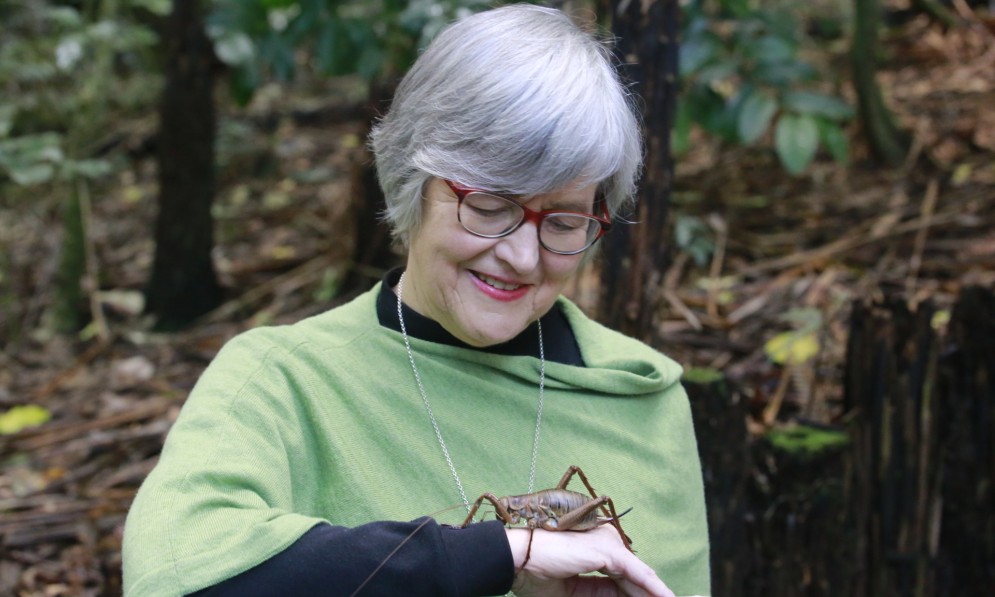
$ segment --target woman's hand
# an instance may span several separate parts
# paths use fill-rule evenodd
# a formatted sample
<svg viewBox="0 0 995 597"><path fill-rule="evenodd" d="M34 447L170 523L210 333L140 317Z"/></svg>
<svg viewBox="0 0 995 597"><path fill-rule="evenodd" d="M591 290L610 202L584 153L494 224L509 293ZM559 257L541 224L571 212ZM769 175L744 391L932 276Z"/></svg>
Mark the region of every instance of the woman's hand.
<svg viewBox="0 0 995 597"><path fill-rule="evenodd" d="M506 529L515 561L516 573L513 590L520 597L558 597L562 596L579 597L674 597L674 593L658 577L655 572L625 547L616 530L612 526L605 525L585 532L555 532L535 530L531 540L531 553L525 567L521 569L528 550L530 530L522 528ZM598 571L605 576L581 576Z"/></svg>

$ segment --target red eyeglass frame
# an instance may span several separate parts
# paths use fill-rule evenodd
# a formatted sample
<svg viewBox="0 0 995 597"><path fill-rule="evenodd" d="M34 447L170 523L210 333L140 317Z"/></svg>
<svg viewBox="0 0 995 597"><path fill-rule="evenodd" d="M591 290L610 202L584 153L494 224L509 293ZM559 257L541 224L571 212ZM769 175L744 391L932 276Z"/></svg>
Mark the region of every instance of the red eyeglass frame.
<svg viewBox="0 0 995 597"><path fill-rule="evenodd" d="M582 252L594 245L602 236L612 228L613 224L606 202L600 194L594 201L601 206L602 216L589 213L558 209L536 211L531 209L515 200L498 193L464 186L447 179L442 179L454 193L458 200L458 208L462 203L466 196L475 192L504 198L517 204L523 209L524 217L519 224L501 236L492 238L499 238L511 234L527 222L534 223L538 231L545 217L558 214L579 215L591 218L598 222L601 226L597 234L587 247L574 253L562 253L553 251L562 254L574 254Z"/></svg>

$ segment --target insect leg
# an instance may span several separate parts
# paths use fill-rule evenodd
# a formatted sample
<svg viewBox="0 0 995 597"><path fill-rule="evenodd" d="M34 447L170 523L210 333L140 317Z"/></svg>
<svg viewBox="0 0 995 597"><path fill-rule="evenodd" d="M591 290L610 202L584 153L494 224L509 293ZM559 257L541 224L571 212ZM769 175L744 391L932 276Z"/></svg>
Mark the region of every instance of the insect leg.
<svg viewBox="0 0 995 597"><path fill-rule="evenodd" d="M593 504L601 508L602 512L610 521L619 533L626 548L632 552L631 541L622 529L612 501L608 496L599 496L590 483L582 470L577 465L572 465L567 470L557 487L559 489L564 489L575 474L579 476L591 496L596 501L587 503L582 509L587 513L591 512L588 505ZM563 519L561 519L561 526L563 523Z"/></svg>
<svg viewBox="0 0 995 597"><path fill-rule="evenodd" d="M466 527L472 522L473 518L481 504L483 500L487 500L494 506L497 517L506 524L512 524L514 519L505 507L501 503L500 499L496 497L493 493L488 492L483 494L477 499L469 512L467 517L460 527Z"/></svg>

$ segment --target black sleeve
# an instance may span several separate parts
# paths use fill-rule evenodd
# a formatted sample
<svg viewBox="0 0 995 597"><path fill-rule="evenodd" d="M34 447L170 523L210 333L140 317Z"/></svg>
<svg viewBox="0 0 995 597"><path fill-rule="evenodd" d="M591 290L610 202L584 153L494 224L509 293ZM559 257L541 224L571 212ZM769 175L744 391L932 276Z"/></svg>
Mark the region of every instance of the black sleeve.
<svg viewBox="0 0 995 597"><path fill-rule="evenodd" d="M369 578L359 595L451 596L503 595L510 590L514 575L514 562L501 521L480 522L463 529L440 525L431 518L409 522L376 522L352 528L320 524L314 527L284 551L251 569L211 587L193 593L190 597L339 596L349 597Z"/></svg>

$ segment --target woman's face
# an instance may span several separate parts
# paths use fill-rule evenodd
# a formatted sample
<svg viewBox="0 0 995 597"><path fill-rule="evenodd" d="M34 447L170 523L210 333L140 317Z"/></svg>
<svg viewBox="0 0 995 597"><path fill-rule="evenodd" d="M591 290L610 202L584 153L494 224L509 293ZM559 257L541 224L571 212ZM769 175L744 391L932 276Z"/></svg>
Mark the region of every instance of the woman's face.
<svg viewBox="0 0 995 597"><path fill-rule="evenodd" d="M536 226L528 221L508 236L500 238L484 238L473 235L462 227L457 217L458 199L442 180L432 179L426 187L421 225L411 234L403 292L404 302L419 313L436 321L457 338L473 346L489 346L510 340L550 309L568 281L581 265L582 255L562 255L549 252L539 245ZM571 185L562 190L533 197L522 203L532 210L559 209L592 213L597 185L579 187Z"/></svg>

